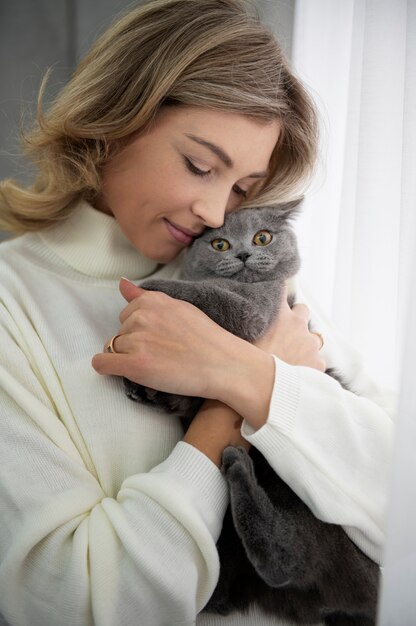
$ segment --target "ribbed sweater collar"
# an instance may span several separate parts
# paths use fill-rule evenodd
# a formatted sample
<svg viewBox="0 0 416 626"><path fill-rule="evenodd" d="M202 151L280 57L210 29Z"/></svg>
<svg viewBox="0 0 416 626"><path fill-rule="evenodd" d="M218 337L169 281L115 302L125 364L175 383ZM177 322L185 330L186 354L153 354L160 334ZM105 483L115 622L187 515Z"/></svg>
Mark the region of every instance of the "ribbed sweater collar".
<svg viewBox="0 0 416 626"><path fill-rule="evenodd" d="M132 280L141 279L153 273L159 264L142 256L125 237L115 219L95 209L83 200L73 211L66 220L40 233L43 242L70 266L81 273L95 278L112 279L116 280L123 276Z"/></svg>

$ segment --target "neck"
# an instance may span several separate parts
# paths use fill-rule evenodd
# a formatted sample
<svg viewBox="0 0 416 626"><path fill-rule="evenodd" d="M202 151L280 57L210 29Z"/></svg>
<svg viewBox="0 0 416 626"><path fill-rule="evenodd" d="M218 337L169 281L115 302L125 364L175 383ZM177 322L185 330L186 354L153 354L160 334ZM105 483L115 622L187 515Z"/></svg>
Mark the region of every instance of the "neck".
<svg viewBox="0 0 416 626"><path fill-rule="evenodd" d="M49 248L69 265L80 273L93 277L118 280L122 275L131 280L140 280L152 274L158 268L158 263L141 255L127 239L122 232L115 218L96 209L83 200L73 211L66 220L40 233L41 238Z"/></svg>

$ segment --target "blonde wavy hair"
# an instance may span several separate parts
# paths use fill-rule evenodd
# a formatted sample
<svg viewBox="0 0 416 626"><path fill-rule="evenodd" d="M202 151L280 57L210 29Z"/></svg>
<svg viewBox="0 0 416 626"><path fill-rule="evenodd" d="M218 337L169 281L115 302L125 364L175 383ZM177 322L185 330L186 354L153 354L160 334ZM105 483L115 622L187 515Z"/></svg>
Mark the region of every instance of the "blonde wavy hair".
<svg viewBox="0 0 416 626"><path fill-rule="evenodd" d="M23 137L25 154L35 163L37 175L32 186L24 187L9 179L0 183L0 229L18 234L44 228L67 216L81 198L92 202L100 191L102 166L138 131L153 120L161 106L189 105L229 111L267 122L278 119L283 129L271 159L270 174L255 199L258 206L295 199L302 194L313 170L317 143L317 123L314 105L298 79L294 76L275 38L246 0L152 0L131 10L112 25L97 41L89 53L79 64L72 77L45 114L42 109L42 99L48 74L44 78L39 94L36 126Z"/></svg>

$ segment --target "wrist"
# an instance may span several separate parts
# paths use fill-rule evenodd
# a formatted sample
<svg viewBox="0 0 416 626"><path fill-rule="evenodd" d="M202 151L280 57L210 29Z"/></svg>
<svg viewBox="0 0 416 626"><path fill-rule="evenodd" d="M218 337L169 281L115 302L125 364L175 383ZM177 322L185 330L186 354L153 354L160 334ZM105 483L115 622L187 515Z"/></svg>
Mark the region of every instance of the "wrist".
<svg viewBox="0 0 416 626"><path fill-rule="evenodd" d="M219 467L221 467L223 450L230 445L238 446L242 445L249 449L250 445L242 438L241 431L242 418L238 413L228 406L217 400L206 400L192 422L184 436L183 441L195 447L208 457L211 461Z"/></svg>
<svg viewBox="0 0 416 626"><path fill-rule="evenodd" d="M234 357L233 365L229 369L229 373L224 383L219 399L233 409L256 430L266 423L268 416L275 375L275 366L273 356L248 342L243 342L244 346Z"/></svg>

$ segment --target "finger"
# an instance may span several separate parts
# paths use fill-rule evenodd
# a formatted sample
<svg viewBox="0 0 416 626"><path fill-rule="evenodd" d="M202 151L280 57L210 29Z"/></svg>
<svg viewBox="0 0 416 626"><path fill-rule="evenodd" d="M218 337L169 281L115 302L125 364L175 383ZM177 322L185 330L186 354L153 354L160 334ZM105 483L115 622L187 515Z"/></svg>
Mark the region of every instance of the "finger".
<svg viewBox="0 0 416 626"><path fill-rule="evenodd" d="M121 344L122 343L124 342L123 336L119 333L115 335L109 340L104 344L103 352L106 353L110 354L121 353L123 352Z"/></svg>
<svg viewBox="0 0 416 626"><path fill-rule="evenodd" d="M314 337L316 341L318 349L318 352L323 347L324 343L324 341L322 335L319 333L314 331L310 331L311 333Z"/></svg>
<svg viewBox="0 0 416 626"><path fill-rule="evenodd" d="M147 293L145 289L137 286L133 283L124 277L120 279L119 288L121 295L126 299L128 303L124 309L120 312L119 317L120 322L123 324L127 318L131 315L132 312L138 308L139 304L138 302L140 297Z"/></svg>
<svg viewBox="0 0 416 626"><path fill-rule="evenodd" d="M101 353L94 355L91 362L92 366L97 373L101 375L127 376L128 372L132 370L130 362L131 358L131 355L118 353L111 354L107 353Z"/></svg>
<svg viewBox="0 0 416 626"><path fill-rule="evenodd" d="M326 360L322 358L319 358L317 361L315 368L324 373L327 368Z"/></svg>
<svg viewBox="0 0 416 626"><path fill-rule="evenodd" d="M126 278L122 277L119 283L119 289L121 294L127 302L129 302L145 293L145 290L139 287Z"/></svg>

